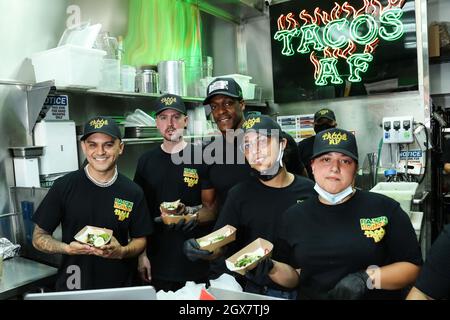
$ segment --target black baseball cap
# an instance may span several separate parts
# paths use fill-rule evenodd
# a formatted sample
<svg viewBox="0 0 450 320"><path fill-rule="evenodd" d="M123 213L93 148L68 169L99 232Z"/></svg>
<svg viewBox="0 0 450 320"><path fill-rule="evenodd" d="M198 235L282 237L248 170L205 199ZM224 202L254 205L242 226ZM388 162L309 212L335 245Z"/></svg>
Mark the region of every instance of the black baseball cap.
<svg viewBox="0 0 450 320"><path fill-rule="evenodd" d="M187 114L186 108L183 100L180 96L173 94L166 94L164 95L163 95L157 99L155 111L157 116L160 112L169 109L175 110L185 115Z"/></svg>
<svg viewBox="0 0 450 320"><path fill-rule="evenodd" d="M207 90L207 96L203 102L204 105L208 104L211 98L216 95L223 95L227 96L241 100L243 99L242 89L238 83L232 78L217 78L208 85Z"/></svg>
<svg viewBox="0 0 450 320"><path fill-rule="evenodd" d="M90 135L94 133L103 133L108 135L114 138L121 140L122 138L120 130L115 120L108 117L99 116L92 118L86 123L84 127L84 131L83 135L80 140L83 141Z"/></svg>
<svg viewBox="0 0 450 320"><path fill-rule="evenodd" d="M280 137L282 133L281 126L270 117L265 115L259 115L257 116L251 116L244 121L242 128L245 133L252 131L263 134L270 137L272 133L277 133ZM276 130L278 131L271 131Z"/></svg>
<svg viewBox="0 0 450 320"><path fill-rule="evenodd" d="M315 136L313 148L313 154L311 160L323 154L331 152L338 152L346 155L352 158L358 162L358 152L356 140L354 135L350 132L342 129L337 128L333 128L320 132Z"/></svg>
<svg viewBox="0 0 450 320"><path fill-rule="evenodd" d="M327 108L323 108L315 113L314 116L314 122L317 122L319 119L324 118L328 119L332 121L336 121L336 119L335 115L333 111Z"/></svg>

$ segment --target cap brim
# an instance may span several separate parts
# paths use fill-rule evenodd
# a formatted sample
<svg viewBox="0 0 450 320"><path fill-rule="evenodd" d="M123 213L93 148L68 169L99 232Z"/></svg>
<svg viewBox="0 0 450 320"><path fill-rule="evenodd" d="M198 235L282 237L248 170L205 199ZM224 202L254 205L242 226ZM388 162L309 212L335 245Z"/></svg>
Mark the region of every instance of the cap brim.
<svg viewBox="0 0 450 320"><path fill-rule="evenodd" d="M353 159L358 162L359 161L357 156L350 152L349 151L336 148L329 148L325 150L323 150L321 151L316 153L311 156L310 160L312 160L324 154L331 152L336 152L341 153L352 158Z"/></svg>
<svg viewBox="0 0 450 320"><path fill-rule="evenodd" d="M241 99L243 98L241 96L232 94L226 91L216 91L211 94L212 95L207 96L203 102L203 105L208 105L211 98L217 95L222 95L231 97Z"/></svg>
<svg viewBox="0 0 450 320"><path fill-rule="evenodd" d="M315 119L317 120L314 121L317 121L324 118L332 121L336 121L336 119L330 116L328 116L324 115L326 116L321 116Z"/></svg>
<svg viewBox="0 0 450 320"><path fill-rule="evenodd" d="M88 133L84 135L80 138L80 141L84 141L89 136L96 133L102 133L112 137L113 138L117 139L122 140L122 138L114 135L109 132L108 132L101 130L96 130L96 131Z"/></svg>
<svg viewBox="0 0 450 320"><path fill-rule="evenodd" d="M157 115L163 111L168 110L168 109L177 111L185 115L187 114L187 112L175 107L165 107L157 111L156 115Z"/></svg>

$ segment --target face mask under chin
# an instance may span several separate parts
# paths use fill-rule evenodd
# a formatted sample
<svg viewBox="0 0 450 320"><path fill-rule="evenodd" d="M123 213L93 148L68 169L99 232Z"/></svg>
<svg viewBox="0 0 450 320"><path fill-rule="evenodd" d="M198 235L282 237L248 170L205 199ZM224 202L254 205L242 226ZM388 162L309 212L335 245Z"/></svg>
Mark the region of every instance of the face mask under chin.
<svg viewBox="0 0 450 320"><path fill-rule="evenodd" d="M252 175L263 181L269 181L273 179L273 178L277 176L283 166L282 160L284 151L281 147L281 144L280 146L280 150L277 159L271 167L265 170L261 171L259 171L253 168L251 169L252 173Z"/></svg>
<svg viewBox="0 0 450 320"><path fill-rule="evenodd" d="M329 203L333 205L335 205L339 203L343 200L348 196L353 193L353 188L351 185L346 188L340 192L336 194L333 194L328 192L322 188L316 183L314 187L314 188L319 195L321 197Z"/></svg>

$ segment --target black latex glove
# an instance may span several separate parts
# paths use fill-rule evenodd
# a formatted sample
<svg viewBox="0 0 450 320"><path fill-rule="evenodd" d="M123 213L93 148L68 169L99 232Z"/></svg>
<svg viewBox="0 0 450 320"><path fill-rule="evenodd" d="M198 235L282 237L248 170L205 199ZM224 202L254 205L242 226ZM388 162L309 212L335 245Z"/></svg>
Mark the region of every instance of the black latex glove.
<svg viewBox="0 0 450 320"><path fill-rule="evenodd" d="M369 275L364 271L360 271L355 273L350 274L345 277L338 282L333 289L328 292L328 298L338 300L354 300L361 299L364 295L369 289L368 284Z"/></svg>
<svg viewBox="0 0 450 320"><path fill-rule="evenodd" d="M157 216L159 217L155 217L154 220L155 223L163 223L161 216Z"/></svg>
<svg viewBox="0 0 450 320"><path fill-rule="evenodd" d="M269 258L263 259L265 260L260 261L258 265L253 269L245 273L245 277L250 281L251 281L256 284L262 286L266 286L272 283L272 281L269 276L269 273L272 269L274 265L272 260Z"/></svg>
<svg viewBox="0 0 450 320"><path fill-rule="evenodd" d="M178 223L174 224L170 224L169 223L168 228L175 231L180 231L184 233L188 233L190 232L197 227L198 223L199 222L195 219L188 221L190 222L185 222L184 218L183 220L182 218Z"/></svg>
<svg viewBox="0 0 450 320"><path fill-rule="evenodd" d="M195 261L199 259L205 258L211 255L212 253L206 250L201 250L199 245L197 241L193 238L186 240L183 245L183 251L184 253L190 261Z"/></svg>

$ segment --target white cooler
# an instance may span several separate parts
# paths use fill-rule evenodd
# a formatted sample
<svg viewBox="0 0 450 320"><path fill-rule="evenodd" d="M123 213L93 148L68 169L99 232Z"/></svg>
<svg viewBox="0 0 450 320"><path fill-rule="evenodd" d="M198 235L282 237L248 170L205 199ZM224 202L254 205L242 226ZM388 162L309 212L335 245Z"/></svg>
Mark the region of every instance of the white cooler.
<svg viewBox="0 0 450 320"><path fill-rule="evenodd" d="M31 58L35 73L36 82L41 82L49 80L55 80L55 86L74 86L97 87L100 82L103 58L106 54L104 50L88 49L79 46L69 45L64 45L48 50L33 54Z"/></svg>

